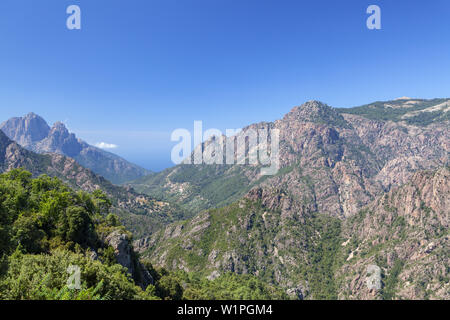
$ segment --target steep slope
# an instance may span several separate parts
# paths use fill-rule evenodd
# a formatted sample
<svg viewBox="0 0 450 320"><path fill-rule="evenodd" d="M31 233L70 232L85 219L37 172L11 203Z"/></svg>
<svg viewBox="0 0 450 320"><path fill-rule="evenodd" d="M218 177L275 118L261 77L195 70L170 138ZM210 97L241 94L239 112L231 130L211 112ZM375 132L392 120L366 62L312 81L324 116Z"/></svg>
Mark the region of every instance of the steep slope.
<svg viewBox="0 0 450 320"><path fill-rule="evenodd" d="M112 184L104 178L81 166L74 160L59 154L37 154L27 150L11 140L0 130L0 172L5 172L17 168L23 168L29 171L35 176L46 174L50 176L59 178L75 189L79 189L90 192L100 188L113 200L114 210L122 219L125 225L139 236L147 235L161 226L179 218L180 212L177 208L165 202L159 201L148 196L137 193L133 189L116 186Z"/></svg>
<svg viewBox="0 0 450 320"><path fill-rule="evenodd" d="M336 273L340 298L363 299L450 299L450 250L449 235L450 193L450 169L446 167L435 171L418 171L406 185L392 190L369 205L357 215L344 224L342 236L346 260L344 264ZM382 285L381 290L370 290L366 284L367 270L369 265L376 265L381 269Z"/></svg>
<svg viewBox="0 0 450 320"><path fill-rule="evenodd" d="M338 217L349 217L378 196L392 187L406 182L415 171L434 168L449 164L450 140L449 121L444 118L435 119L426 125L420 125L399 120L375 119L362 112L355 112L358 108L338 110L316 101L311 101L293 109L281 119L271 123L254 124L242 130L272 127L280 130L280 160L281 168L275 176L260 176L260 165L179 165L159 173L142 178L129 184L141 192L177 202L187 210L195 213L205 209L219 207L236 201L253 188L278 189L288 194L297 207L306 206L310 209ZM448 100L421 100L420 105L413 101L401 100L392 102L402 115L432 108L441 108Z"/></svg>
<svg viewBox="0 0 450 320"><path fill-rule="evenodd" d="M278 191L252 190L245 198L227 207L204 211L189 221L175 223L148 238L136 242L134 247L150 259L154 264L172 269L198 272L212 279L226 272L255 275L267 282L279 285L292 295L308 299L328 299L347 298L378 299L406 298L410 299L431 298L449 299L449 287L448 271L449 262L448 239L449 233L448 222L450 191L450 168L442 168L436 171L417 172L408 184L393 189L388 193L378 198L353 217L343 221L336 218L294 205L288 195ZM371 290L366 286L367 269L370 264L379 264L382 276L380 290Z"/></svg>
<svg viewBox="0 0 450 320"><path fill-rule="evenodd" d="M51 129L44 119L33 113L31 113L23 117L10 119L0 125L0 129L12 140L29 150L38 153L56 153L68 156L74 159L83 166L92 170L96 173L101 175L112 182L117 184L136 179L149 173L148 171L121 158L121 157L92 146L77 138L74 134L69 132L63 123L57 121Z"/></svg>
<svg viewBox="0 0 450 320"><path fill-rule="evenodd" d="M222 208L205 211L187 222L180 222L169 226L148 239L135 242L135 248L156 265L175 270L179 269L189 272L196 272L213 279L227 272L256 275L265 282L279 285L300 298L308 296L310 291L310 277L317 277L312 271L319 267L320 258L312 256L313 248L319 248L319 231L328 226L333 230L329 232L339 234L339 220L322 215L302 214L290 217L283 214L279 204L270 209L258 202L246 199ZM336 294L331 292L324 292L323 297L332 298ZM324 281L330 275L326 275L321 279Z"/></svg>

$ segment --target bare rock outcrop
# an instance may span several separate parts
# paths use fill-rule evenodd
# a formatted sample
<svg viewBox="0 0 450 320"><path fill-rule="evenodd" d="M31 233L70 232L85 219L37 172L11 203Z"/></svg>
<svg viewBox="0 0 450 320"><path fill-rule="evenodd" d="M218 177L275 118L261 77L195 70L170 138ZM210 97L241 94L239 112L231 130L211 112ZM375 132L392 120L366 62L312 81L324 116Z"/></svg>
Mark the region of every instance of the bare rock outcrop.
<svg viewBox="0 0 450 320"><path fill-rule="evenodd" d="M105 238L105 244L111 246L114 250L116 259L118 263L127 269L129 273L141 287L146 288L148 285L153 283L153 278L143 265L139 262L136 255L133 250L133 248L128 235L124 233L120 230L116 230L110 234Z"/></svg>

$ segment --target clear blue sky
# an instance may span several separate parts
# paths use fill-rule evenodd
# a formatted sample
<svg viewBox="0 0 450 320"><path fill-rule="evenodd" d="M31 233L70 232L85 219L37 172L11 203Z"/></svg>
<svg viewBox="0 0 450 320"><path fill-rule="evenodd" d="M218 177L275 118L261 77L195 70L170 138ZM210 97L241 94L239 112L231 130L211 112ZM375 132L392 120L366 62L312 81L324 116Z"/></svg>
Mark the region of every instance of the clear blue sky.
<svg viewBox="0 0 450 320"><path fill-rule="evenodd" d="M41 115L51 123L58 120L65 121L72 132L91 143L102 142L117 144L115 152L147 168L157 170L170 165L170 133L178 127L192 129L194 120L203 120L205 128L237 128L262 120L273 121L306 100L317 99L337 107L345 107L404 96L429 98L450 96L450 0L417 1L411 0L327 0L107 0L0 0L0 102L1 120L33 111ZM71 31L66 28L66 8L72 4L80 5L82 12L82 31ZM380 5L382 12L382 30L371 31L366 28L366 8L371 4Z"/></svg>

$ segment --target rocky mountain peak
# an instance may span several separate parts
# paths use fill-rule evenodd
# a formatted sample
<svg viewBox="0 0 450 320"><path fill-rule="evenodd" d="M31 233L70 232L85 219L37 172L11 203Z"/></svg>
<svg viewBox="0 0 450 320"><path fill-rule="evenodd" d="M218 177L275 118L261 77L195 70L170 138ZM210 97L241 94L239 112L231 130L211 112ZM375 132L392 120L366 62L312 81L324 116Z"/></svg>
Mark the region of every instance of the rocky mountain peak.
<svg viewBox="0 0 450 320"><path fill-rule="evenodd" d="M291 111L284 116L283 121L292 121L307 122L322 123L335 124L338 122L345 122L342 116L333 108L319 101L315 100L310 100L299 106L294 107Z"/></svg>
<svg viewBox="0 0 450 320"><path fill-rule="evenodd" d="M311 100L306 102L299 106L296 106L293 108L291 110L287 115L294 114L301 112L308 113L316 113L321 112L321 110L332 108L328 106L328 105L317 100Z"/></svg>
<svg viewBox="0 0 450 320"><path fill-rule="evenodd" d="M35 142L44 139L49 134L50 128L46 122L43 118L34 113L30 113L23 117L12 118L4 122L0 125L0 129L9 137L13 140L24 146L29 146Z"/></svg>
<svg viewBox="0 0 450 320"><path fill-rule="evenodd" d="M51 129L49 134L47 138L40 143L40 149L43 151L60 153L68 156L74 158L83 150L83 146L78 140L74 134L69 132L68 130L62 122L56 122Z"/></svg>
<svg viewBox="0 0 450 320"><path fill-rule="evenodd" d="M33 112L31 112L24 116L25 119L35 118L39 118L42 119L41 117Z"/></svg>
<svg viewBox="0 0 450 320"><path fill-rule="evenodd" d="M50 134L58 133L62 135L67 136L69 135L69 132L65 125L62 122L58 121L57 123L56 121L51 129Z"/></svg>

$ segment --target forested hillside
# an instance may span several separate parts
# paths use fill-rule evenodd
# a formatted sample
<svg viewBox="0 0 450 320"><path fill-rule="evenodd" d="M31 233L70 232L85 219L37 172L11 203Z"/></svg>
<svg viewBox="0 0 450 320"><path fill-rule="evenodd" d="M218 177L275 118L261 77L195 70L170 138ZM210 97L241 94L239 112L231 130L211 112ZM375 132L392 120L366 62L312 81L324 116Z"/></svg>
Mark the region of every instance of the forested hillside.
<svg viewBox="0 0 450 320"><path fill-rule="evenodd" d="M111 202L103 192L97 190L92 193L72 190L61 181L44 175L33 179L31 173L23 170L13 170L0 176L0 299L81 299L85 300L124 299L222 299L226 298L247 299L267 299L288 297L279 289L267 285L251 276L226 275L211 282L197 275L180 272L171 273L163 269L156 269L147 261L141 261L131 246L132 236L119 221L118 217L110 213ZM69 272L72 265L80 268L80 289L72 289L68 286Z"/></svg>

